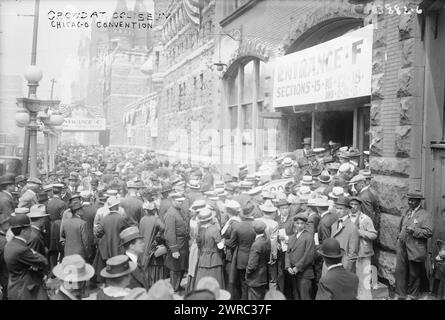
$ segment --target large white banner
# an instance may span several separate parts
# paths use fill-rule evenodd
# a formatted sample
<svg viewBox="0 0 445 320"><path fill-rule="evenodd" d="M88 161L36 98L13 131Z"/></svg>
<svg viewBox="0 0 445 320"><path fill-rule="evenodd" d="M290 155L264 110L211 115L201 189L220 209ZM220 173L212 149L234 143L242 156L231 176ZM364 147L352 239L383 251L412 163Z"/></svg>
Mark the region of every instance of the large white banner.
<svg viewBox="0 0 445 320"><path fill-rule="evenodd" d="M273 96L273 107L280 107L316 103L371 95L372 48L373 32L373 24L362 28L321 44L284 56L277 58L275 69Z"/></svg>
<svg viewBox="0 0 445 320"><path fill-rule="evenodd" d="M104 118L65 118L64 120L63 127L63 131L102 131L106 130L106 119Z"/></svg>

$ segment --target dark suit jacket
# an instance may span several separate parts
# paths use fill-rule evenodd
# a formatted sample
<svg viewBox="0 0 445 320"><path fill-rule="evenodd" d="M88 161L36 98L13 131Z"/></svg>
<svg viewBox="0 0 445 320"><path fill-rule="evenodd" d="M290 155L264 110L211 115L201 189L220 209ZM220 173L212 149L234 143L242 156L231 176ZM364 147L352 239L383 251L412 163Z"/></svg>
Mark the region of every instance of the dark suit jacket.
<svg viewBox="0 0 445 320"><path fill-rule="evenodd" d="M31 231L31 236L29 241L28 242L28 246L35 251L43 255L44 256L46 256L46 253L47 249L46 249L43 235L40 229L35 228L37 227L32 226Z"/></svg>
<svg viewBox="0 0 445 320"><path fill-rule="evenodd" d="M125 221L125 217L123 217L120 213L116 212L111 212L107 215L106 215L100 223L98 228L99 230L97 234L99 239L98 245L98 249L100 253L103 260L105 261L110 258L117 255L122 254L123 249L120 245L120 238L119 236L120 232L128 226Z"/></svg>
<svg viewBox="0 0 445 320"><path fill-rule="evenodd" d="M246 281L248 286L253 287L259 287L264 286L268 284L268 263L270 259L271 248L271 244L270 239L263 235L263 236L257 238L252 245L249 255L248 262L246 269Z"/></svg>
<svg viewBox="0 0 445 320"><path fill-rule="evenodd" d="M124 209L126 214L129 219L135 222L135 224L139 224L140 221L143 215L143 211L142 208L143 202L138 198L134 196L127 196L125 199L121 200L121 202L120 206Z"/></svg>
<svg viewBox="0 0 445 320"><path fill-rule="evenodd" d="M49 215L50 220L53 221L61 219L63 213L67 208L65 201L64 201L58 197L53 197L53 198L49 200L47 205L46 210Z"/></svg>
<svg viewBox="0 0 445 320"><path fill-rule="evenodd" d="M175 208L172 205L165 215L165 226L164 237L168 248L168 252L166 256L165 265L168 268L173 271L178 271L187 270L188 266L189 252L189 231L188 222L185 217L181 213L180 208ZM172 257L172 252L179 252L180 256L177 260Z"/></svg>
<svg viewBox="0 0 445 320"><path fill-rule="evenodd" d="M24 241L14 238L6 244L4 255L5 261L10 275L8 289L8 298L11 300L47 300L48 298L43 282L43 276L48 270L48 263L45 257L38 253L33 253ZM39 270L37 271L30 270L30 266Z"/></svg>
<svg viewBox="0 0 445 320"><path fill-rule="evenodd" d="M147 290L149 290L148 272L144 272L144 271L140 264L139 265L139 261L136 268L131 274L130 283L128 286L129 289L138 288L143 288Z"/></svg>
<svg viewBox="0 0 445 320"><path fill-rule="evenodd" d="M100 207L97 205L93 205L89 204L87 205L83 204L81 219L86 222L86 229L88 237L88 241L91 246L94 242L94 235L93 231L94 227L94 221L97 210Z"/></svg>
<svg viewBox="0 0 445 320"><path fill-rule="evenodd" d="M296 233L290 236L288 243L288 248L285 255L285 269L296 267L298 270L297 276L299 276L308 279L313 279L314 275L313 268L315 249L315 244L313 234L304 229L299 238L296 237Z"/></svg>
<svg viewBox="0 0 445 320"><path fill-rule="evenodd" d="M354 271L355 262L358 257L360 241L358 230L356 226L352 222L348 217L343 224L341 229L337 229L337 222L333 224L331 229L332 231L331 237L339 241L341 248L345 250L345 254L343 256L343 264L346 269L350 271Z"/></svg>
<svg viewBox="0 0 445 320"><path fill-rule="evenodd" d="M7 243L6 236L4 232L0 230L0 285L4 286L6 287L2 294L4 294L7 289L8 283L9 274L4 258L4 250Z"/></svg>
<svg viewBox="0 0 445 320"><path fill-rule="evenodd" d="M377 197L371 192L370 188L368 188L358 194L358 196L362 201L361 207L362 209L361 211L370 217L375 227L378 228L379 224L378 217L379 217L380 207L380 203Z"/></svg>
<svg viewBox="0 0 445 320"><path fill-rule="evenodd" d="M160 217L163 222L166 213L172 205L171 199L169 198L165 198L161 199L159 207L159 217Z"/></svg>
<svg viewBox="0 0 445 320"><path fill-rule="evenodd" d="M77 214L72 217L64 220L61 226L61 241L64 240L65 241L64 252L65 256L76 254L78 254L87 260L91 254L91 247L90 240L88 236L86 223Z"/></svg>
<svg viewBox="0 0 445 320"><path fill-rule="evenodd" d="M427 245L428 239L433 235L433 222L431 213L420 207L410 218L407 210L402 216L399 228L399 235L397 245L397 250L401 250L403 248L402 244L405 243L408 257L408 260L420 262L425 260L427 255ZM407 231L406 227L410 227L414 229L412 233Z"/></svg>
<svg viewBox="0 0 445 320"><path fill-rule="evenodd" d="M3 192L0 192L0 220L4 217L9 217L14 211L16 205L12 196L11 196L5 192L1 191Z"/></svg>
<svg viewBox="0 0 445 320"><path fill-rule="evenodd" d="M358 283L359 281L357 275L344 269L342 265L328 270L326 274L322 276L318 284L318 289L316 297L316 300L356 300L358 292Z"/></svg>
<svg viewBox="0 0 445 320"><path fill-rule="evenodd" d="M329 212L324 215L320 220L319 224L318 225L318 237L320 245L322 244L324 240L331 237L331 228L332 226L338 219L337 215L331 212Z"/></svg>
<svg viewBox="0 0 445 320"><path fill-rule="evenodd" d="M317 232L319 223L321 219L319 214L317 213L311 214L308 218L306 230L313 235L313 234Z"/></svg>
<svg viewBox="0 0 445 320"><path fill-rule="evenodd" d="M230 239L226 244L227 247L232 248L237 247L236 264L236 269L241 270L246 269L248 262L249 255L250 251L252 245L255 240L256 234L253 227L253 220L243 220L235 226Z"/></svg>

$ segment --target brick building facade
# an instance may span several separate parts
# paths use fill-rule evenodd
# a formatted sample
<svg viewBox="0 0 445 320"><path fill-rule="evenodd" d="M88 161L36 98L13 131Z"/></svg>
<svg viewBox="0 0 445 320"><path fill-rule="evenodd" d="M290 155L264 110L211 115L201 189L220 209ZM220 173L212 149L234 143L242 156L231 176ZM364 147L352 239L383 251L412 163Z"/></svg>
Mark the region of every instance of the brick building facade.
<svg viewBox="0 0 445 320"><path fill-rule="evenodd" d="M272 96L274 64L277 58L308 47L308 41L314 45L330 39L328 33L335 35L335 28L341 34L373 23L372 67L371 94L366 97L333 103L304 105L305 111L315 112L318 121L322 113L339 107L349 111L354 109L364 110L365 129L362 135L369 131L369 138L353 138L353 145L362 150L370 150L370 166L374 175L373 188L379 193L382 204L381 225L378 243L379 276L388 280L390 284L394 284L395 248L401 214L407 209L406 192L419 191L426 195L425 207L433 212L436 219L445 207L443 197L445 190L443 183L445 176L443 144L430 142L444 140L444 90L443 55L439 57L438 52L444 52L445 36L440 30L444 23L444 7L437 1L261 1L221 2L217 8L217 20L222 29L217 32L225 35L219 41L222 62L228 66L223 73L223 90L221 96L223 114L220 126L224 129L265 128L265 119L276 122L272 125L278 129L278 151L283 152L300 148L303 135L309 132L304 126L311 118L309 112L303 122L297 122L305 115L295 115L293 107L274 109ZM246 75L252 72L249 63L253 63L253 89L248 102L238 93L243 83L246 91ZM257 137L255 155L260 156L265 154L263 137ZM291 122L305 132L290 139L288 132L292 130ZM313 126L312 137L316 141L322 126ZM236 163L231 162L224 171L236 169ZM414 9L408 14L403 14L403 6ZM424 14L418 14L415 10L419 4ZM235 93L239 97L233 102L229 101ZM396 4L402 9L397 15ZM253 106L253 110L246 108L249 103ZM232 89L236 85L238 92Z"/></svg>

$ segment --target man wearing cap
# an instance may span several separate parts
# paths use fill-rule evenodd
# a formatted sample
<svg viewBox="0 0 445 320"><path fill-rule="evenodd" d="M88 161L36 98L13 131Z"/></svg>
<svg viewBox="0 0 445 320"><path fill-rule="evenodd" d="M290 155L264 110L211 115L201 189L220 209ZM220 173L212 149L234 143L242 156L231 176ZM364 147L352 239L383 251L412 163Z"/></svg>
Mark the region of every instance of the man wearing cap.
<svg viewBox="0 0 445 320"><path fill-rule="evenodd" d="M350 203L348 198L340 196L336 204L336 207L338 215L338 220L332 225L331 230L331 237L335 239L340 242L340 247L345 250L345 254L343 257L343 264L346 270L353 272L356 270L355 266L358 256L360 243L358 229L349 217L350 209Z"/></svg>
<svg viewBox="0 0 445 320"><path fill-rule="evenodd" d="M247 267L250 249L255 240L256 234L253 225L254 220L253 215L254 205L249 201L240 213L241 222L235 225L232 232L229 240L225 242L226 247L231 248L233 252L231 267L229 278L229 282L234 284L233 292L231 292L234 300L248 300L248 290L246 280L246 269Z"/></svg>
<svg viewBox="0 0 445 320"><path fill-rule="evenodd" d="M30 219L31 223L31 234L30 238L28 242L28 246L35 251L43 255L43 256L47 256L47 249L45 243L44 235L42 231L48 214L46 213L45 206L41 204L33 205L30 210L30 213L27 214Z"/></svg>
<svg viewBox="0 0 445 320"><path fill-rule="evenodd" d="M91 258L91 247L92 243L90 243L91 239L89 239L86 223L81 217L83 215L83 211L82 204L75 202L69 206L72 216L64 220L61 224L61 234L60 241L64 247L64 255L66 256L76 254L80 255L85 261Z"/></svg>
<svg viewBox="0 0 445 320"><path fill-rule="evenodd" d="M2 299L7 301L7 293L9 273L4 259L4 250L7 242L6 233L10 227L9 221L10 217L1 217L0 220L0 285L2 293Z"/></svg>
<svg viewBox="0 0 445 320"><path fill-rule="evenodd" d="M127 184L127 188L128 192L125 198L121 200L121 205L130 221L131 221L136 225L138 225L143 215L142 212L142 207L143 203L140 199L137 194L138 186L134 181L129 181Z"/></svg>
<svg viewBox="0 0 445 320"><path fill-rule="evenodd" d="M275 216L277 209L270 200L267 200L260 208L263 213L262 217L256 219L256 221L262 221L267 225L266 233L271 243L271 254L269 264L269 280L270 288L276 288L277 284L277 273L278 273L276 260L277 262L278 237L278 224L275 220Z"/></svg>
<svg viewBox="0 0 445 320"><path fill-rule="evenodd" d="M358 300L372 300L371 287L370 279L371 279L370 273L371 267L371 258L374 254L373 245L373 241L377 239L377 233L372 222L371 218L361 212L361 199L357 197L352 197L350 200L350 204L351 208L349 217L356 226L358 230L360 238L360 241L358 257L356 265L356 272L359 279Z"/></svg>
<svg viewBox="0 0 445 320"><path fill-rule="evenodd" d="M144 251L144 242L137 226L132 226L125 229L120 233L121 243L126 254L132 262L136 264L136 268L131 274L131 278L130 283L127 287L131 289L139 287L145 288L147 291L149 288L149 283L148 279L147 274L140 263L140 258Z"/></svg>
<svg viewBox="0 0 445 320"><path fill-rule="evenodd" d="M180 284L185 272L188 268L189 250L189 243L188 245L189 235L188 220L181 211L182 203L185 199L179 194L171 194L172 206L170 207L165 215L165 229L164 236L168 250L168 252L166 256L165 265L170 271L170 277L173 288L177 292L183 289Z"/></svg>
<svg viewBox="0 0 445 320"><path fill-rule="evenodd" d="M425 261L427 257L427 245L428 239L432 236L433 226L432 214L421 207L421 201L425 198L420 193L407 193L409 209L402 215L396 247L397 252L396 261L395 274L396 298L403 299L408 295L408 299L416 299L421 291L423 282L426 282L426 278Z"/></svg>
<svg viewBox="0 0 445 320"><path fill-rule="evenodd" d="M357 275L347 270L343 267L342 258L345 252L340 246L340 244L336 239L328 238L323 243L318 253L323 257L324 263L327 267L327 272L321 278L318 284L318 289L317 291L316 300L356 300L358 289L358 285L359 281Z"/></svg>
<svg viewBox="0 0 445 320"><path fill-rule="evenodd" d="M13 213L16 206L12 193L15 188L15 183L13 175L5 175L0 177L0 186L1 190L0 195L0 219L4 219L8 217Z"/></svg>
<svg viewBox="0 0 445 320"><path fill-rule="evenodd" d="M49 216L50 224L50 240L48 250L49 259L50 267L53 268L56 266L59 253L63 253L63 247L60 243L60 225L63 212L68 208L65 202L61 198L61 193L64 186L63 184L53 184L53 195L49 201L46 207L46 211Z"/></svg>
<svg viewBox="0 0 445 320"><path fill-rule="evenodd" d="M23 193L19 199L19 202L18 207L25 207L29 208L33 205L38 204L37 194L39 190L41 185L41 181L39 179L35 178L30 178L27 183L27 190Z"/></svg>
<svg viewBox="0 0 445 320"><path fill-rule="evenodd" d="M286 270L291 276L291 281L292 295L294 300L312 300L312 282L314 278L314 273L313 269L315 245L313 235L306 230L306 226L308 219L307 215L303 213L299 213L293 217L294 224L293 233L289 238L288 243L288 247L285 256L285 266Z"/></svg>
<svg viewBox="0 0 445 320"><path fill-rule="evenodd" d="M271 245L267 235L266 234L266 230L267 226L264 222L256 220L253 224L253 226L256 236L250 250L246 270L246 283L248 287L248 300L263 300L268 288L268 265L271 253Z"/></svg>
<svg viewBox="0 0 445 320"><path fill-rule="evenodd" d="M8 296L8 300L47 300L48 298L44 285L43 279L48 270L48 264L45 257L29 248L27 244L31 235L31 226L29 217L25 214L17 214L10 218L11 229L14 235L13 239L5 245L4 257L9 273Z"/></svg>
<svg viewBox="0 0 445 320"><path fill-rule="evenodd" d="M59 289L55 295L51 297L51 300L80 300L88 295L87 290L87 283L94 275L94 269L91 265L87 264L83 258L79 255L75 254L64 257L61 262L53 268L52 272L57 278L61 280L61 284Z"/></svg>

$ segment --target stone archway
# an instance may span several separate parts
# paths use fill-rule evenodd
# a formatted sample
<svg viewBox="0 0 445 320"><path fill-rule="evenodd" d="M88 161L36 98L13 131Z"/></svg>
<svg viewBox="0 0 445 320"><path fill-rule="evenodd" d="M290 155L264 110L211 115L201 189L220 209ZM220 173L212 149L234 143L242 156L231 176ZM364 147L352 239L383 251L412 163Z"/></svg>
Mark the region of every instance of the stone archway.
<svg viewBox="0 0 445 320"><path fill-rule="evenodd" d="M286 54L291 46L302 36L308 31L322 25L328 21L332 21L342 19L365 19L370 13L369 7L362 4L352 4L345 2L337 1L328 4L319 8L315 9L309 14L299 19L295 23L291 28L291 30L284 38L276 51L276 56L281 56Z"/></svg>

